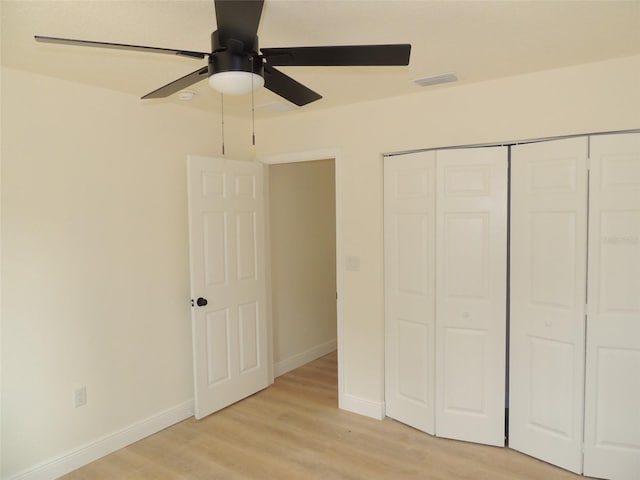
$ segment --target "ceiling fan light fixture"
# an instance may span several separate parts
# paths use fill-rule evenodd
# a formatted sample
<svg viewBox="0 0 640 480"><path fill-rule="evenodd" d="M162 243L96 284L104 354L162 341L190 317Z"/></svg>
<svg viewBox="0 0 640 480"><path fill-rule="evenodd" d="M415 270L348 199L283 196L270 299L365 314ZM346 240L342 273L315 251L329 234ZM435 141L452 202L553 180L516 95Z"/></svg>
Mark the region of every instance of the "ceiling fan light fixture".
<svg viewBox="0 0 640 480"><path fill-rule="evenodd" d="M208 80L210 87L225 95L242 95L250 93L264 87L264 78L257 74L245 71L226 71L216 73L210 76Z"/></svg>

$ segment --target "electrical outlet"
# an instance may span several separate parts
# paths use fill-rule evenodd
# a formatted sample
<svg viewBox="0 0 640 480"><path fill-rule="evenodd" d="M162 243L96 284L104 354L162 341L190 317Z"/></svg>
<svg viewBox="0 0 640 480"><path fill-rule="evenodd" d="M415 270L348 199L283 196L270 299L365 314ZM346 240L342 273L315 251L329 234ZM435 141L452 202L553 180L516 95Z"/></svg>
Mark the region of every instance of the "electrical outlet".
<svg viewBox="0 0 640 480"><path fill-rule="evenodd" d="M78 388L77 388L74 393L74 407L77 408L83 406L87 403L87 397L86 386L82 386Z"/></svg>

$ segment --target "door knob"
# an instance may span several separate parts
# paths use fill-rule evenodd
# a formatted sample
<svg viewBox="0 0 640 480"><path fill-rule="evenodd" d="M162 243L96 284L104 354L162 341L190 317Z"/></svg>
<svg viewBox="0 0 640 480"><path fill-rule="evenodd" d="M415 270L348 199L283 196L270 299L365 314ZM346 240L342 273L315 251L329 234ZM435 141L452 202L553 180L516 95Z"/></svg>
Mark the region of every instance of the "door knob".
<svg viewBox="0 0 640 480"><path fill-rule="evenodd" d="M200 297L199 297L196 302L197 306L202 307L202 306L206 306L208 302L206 298Z"/></svg>

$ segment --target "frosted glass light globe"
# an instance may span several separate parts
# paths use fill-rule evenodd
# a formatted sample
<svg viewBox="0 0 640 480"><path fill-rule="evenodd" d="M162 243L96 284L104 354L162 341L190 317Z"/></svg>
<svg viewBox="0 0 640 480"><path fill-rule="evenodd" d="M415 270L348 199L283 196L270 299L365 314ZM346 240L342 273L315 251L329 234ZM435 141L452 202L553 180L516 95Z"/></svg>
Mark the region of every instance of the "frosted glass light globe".
<svg viewBox="0 0 640 480"><path fill-rule="evenodd" d="M243 95L259 89L264 86L264 79L259 75L250 72L240 71L228 71L212 74L208 80L210 86L214 89L225 95Z"/></svg>

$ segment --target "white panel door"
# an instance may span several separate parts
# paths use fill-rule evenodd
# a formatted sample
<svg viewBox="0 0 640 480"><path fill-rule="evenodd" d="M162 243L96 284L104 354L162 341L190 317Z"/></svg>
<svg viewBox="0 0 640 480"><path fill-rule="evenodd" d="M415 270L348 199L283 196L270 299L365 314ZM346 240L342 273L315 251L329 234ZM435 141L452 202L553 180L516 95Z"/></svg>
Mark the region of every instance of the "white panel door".
<svg viewBox="0 0 640 480"><path fill-rule="evenodd" d="M192 309L192 322L194 365L195 417L201 418L268 386L266 295L263 186L263 168L261 163L199 157L188 157L189 219L191 279L192 298L195 303Z"/></svg>
<svg viewBox="0 0 640 480"><path fill-rule="evenodd" d="M636 480L640 478L640 134L591 136L590 163L589 243L585 434L584 475L619 480Z"/></svg>
<svg viewBox="0 0 640 480"><path fill-rule="evenodd" d="M443 150L437 152L436 289L436 436L500 446L504 445L504 422L506 367L506 273L508 157L506 147Z"/></svg>
<svg viewBox="0 0 640 480"><path fill-rule="evenodd" d="M511 176L510 318L509 447L577 473L581 473L584 390L584 363L587 203L587 137L512 146Z"/></svg>
<svg viewBox="0 0 640 480"><path fill-rule="evenodd" d="M435 170L435 152L422 152L386 159L384 163L384 238L385 260L385 394L386 415L428 433L434 434L434 282Z"/></svg>

